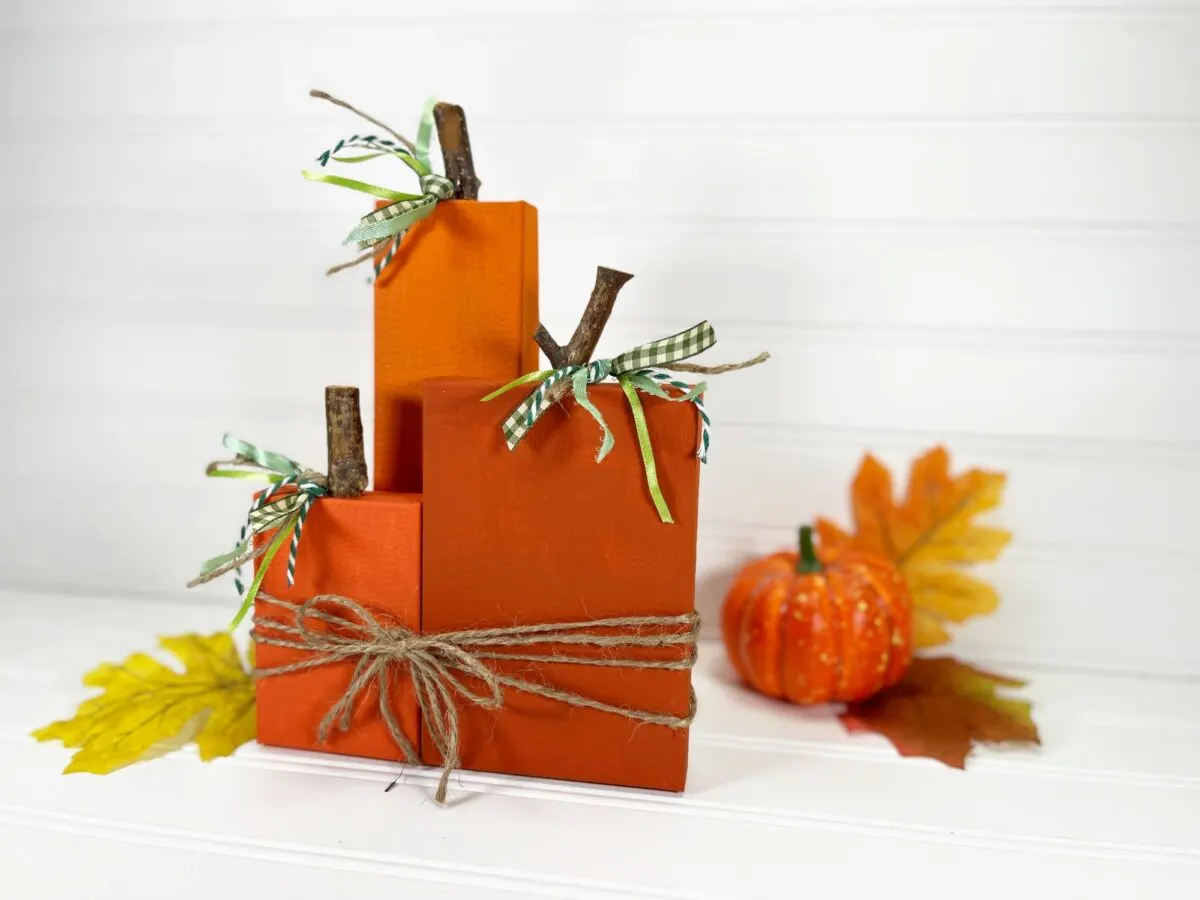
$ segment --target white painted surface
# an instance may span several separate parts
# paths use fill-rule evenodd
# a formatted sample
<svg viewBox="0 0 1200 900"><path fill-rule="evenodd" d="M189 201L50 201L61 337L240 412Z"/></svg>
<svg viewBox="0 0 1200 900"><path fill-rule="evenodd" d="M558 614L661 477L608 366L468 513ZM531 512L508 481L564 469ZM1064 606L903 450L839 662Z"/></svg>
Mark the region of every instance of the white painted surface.
<svg viewBox="0 0 1200 900"><path fill-rule="evenodd" d="M104 777L58 775L68 752L27 738L28 730L71 711L83 694L77 675L100 659L121 659L132 647L150 647L155 634L213 628L212 610L206 602L137 601L0 592L11 633L21 635L0 664L0 893L28 900L75 895L103 898L196 897L267 891L298 900L330 895L472 898L499 896L713 898L892 896L897 898L1124 897L1193 898L1200 889L1200 732L1195 723L1200 687L1193 682L1026 669L1045 745L1041 749L980 750L964 774L925 760L901 760L880 737L847 737L828 710L803 711L748 694L733 683L718 644L705 642L696 676L700 713L693 729L688 791L679 795L464 772L454 776L448 809L430 801L438 771L410 766L394 791L383 793L398 771L397 764L249 746L209 766L186 752Z"/></svg>
<svg viewBox="0 0 1200 900"><path fill-rule="evenodd" d="M7 0L0 8L0 385L4 422L0 584L52 592L0 597L21 644L2 660L3 870L27 898L86 891L91 871L131 882L130 897L165 872L177 896L210 896L224 884L278 883L280 896L388 890L455 898L539 890L553 896L756 896L786 890L859 895L896 886L990 895L1195 896L1199 606L1195 516L1200 490L1200 2L956 0L464 0L435 4L132 0ZM241 487L202 479L225 429L317 465L322 460L321 386L371 383L370 292L362 276L322 277L360 203L348 193L303 183L297 172L355 122L305 95L315 85L349 97L406 130L429 91L467 107L486 198L530 200L540 208L542 315L556 334L573 326L597 262L634 272L601 349L613 352L710 317L721 338L714 360L772 350L772 364L713 385L714 449L703 483L698 605L711 620L730 575L744 559L787 542L796 523L818 514L846 517L845 486L865 448L899 469L919 450L945 440L961 462L1009 471L1008 501L996 521L1017 533L1011 552L988 572L1005 597L1001 613L961 630L955 652L1030 672L1048 747L1035 756L986 755L968 777L895 759L880 743L844 740L831 724L736 701L708 653L690 793L680 800L463 775L461 792L478 798L447 815L422 802L427 776L383 798L386 767L255 751L213 768L175 760L107 780L57 779L55 751L30 746L20 734L73 702L79 671L157 631L218 627L230 605L228 584L179 598L199 559L229 545L246 504ZM718 848L747 861L747 888L726 883ZM527 850L566 833L580 837L544 864ZM625 849L663 846L657 866Z"/></svg>
<svg viewBox="0 0 1200 900"><path fill-rule="evenodd" d="M1194 511L1200 498L1200 304L1200 3L803 0L457 1L424 9L372 0L334 11L318 2L14 2L0 16L0 238L6 323L0 375L10 439L0 455L10 483L0 543L0 584L158 593L179 591L200 558L228 544L245 501L238 485L205 483L199 473L226 429L319 466L322 456L320 387L331 382L370 384L370 292L362 275L321 276L362 204L348 193L302 182L297 171L355 121L305 95L322 85L408 128L428 90L465 104L487 198L526 198L540 207L543 317L554 332L570 330L598 262L635 272L601 349L614 351L710 317L722 338L713 358L773 351L770 367L721 379L709 395L717 427L703 488L699 607L712 619L731 571L749 555L786 543L799 520L846 513L845 486L865 448L901 468L919 450L945 440L963 463L1005 468L1012 478L1001 522L1018 535L1010 555L989 573L1004 591L1004 613L961 631L962 652L1018 663L1199 674Z"/></svg>

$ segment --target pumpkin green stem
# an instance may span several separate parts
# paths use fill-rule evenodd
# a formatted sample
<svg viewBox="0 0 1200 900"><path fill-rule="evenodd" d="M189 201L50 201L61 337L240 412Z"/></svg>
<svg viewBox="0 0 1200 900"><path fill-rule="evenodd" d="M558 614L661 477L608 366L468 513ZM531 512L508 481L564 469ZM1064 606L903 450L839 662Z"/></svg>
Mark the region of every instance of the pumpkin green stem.
<svg viewBox="0 0 1200 900"><path fill-rule="evenodd" d="M811 526L805 525L800 528L799 537L799 557L796 568L797 574L807 574L821 572L824 568L816 554L813 542L813 530Z"/></svg>

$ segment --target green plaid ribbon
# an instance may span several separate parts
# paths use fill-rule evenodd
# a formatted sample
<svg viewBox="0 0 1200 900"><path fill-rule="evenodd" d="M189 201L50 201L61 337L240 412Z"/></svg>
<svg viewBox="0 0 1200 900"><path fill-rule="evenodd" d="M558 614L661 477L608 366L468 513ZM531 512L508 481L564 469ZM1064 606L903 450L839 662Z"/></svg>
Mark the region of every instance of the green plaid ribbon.
<svg viewBox="0 0 1200 900"><path fill-rule="evenodd" d="M513 451L550 406L548 395L554 385L569 379L575 400L595 419L603 433L596 461L601 462L614 446L613 434L603 416L587 395L587 386L615 377L625 394L633 417L649 490L661 520L669 524L674 521L659 485L651 442L639 391L672 402L694 403L701 417L701 438L697 454L703 463L707 461L710 419L702 401L706 383L691 384L678 380L670 374L656 370L704 352L716 343L715 331L706 320L678 334L636 347L613 358L532 373L521 377L483 398L486 402L522 385L539 383L537 389L516 407L503 423L502 428L509 449Z"/></svg>
<svg viewBox="0 0 1200 900"><path fill-rule="evenodd" d="M284 543L290 541L286 573L288 586L294 585L296 560L304 524L314 501L327 493L325 475L304 468L289 458L260 448L227 434L223 441L224 446L235 453L234 460L211 463L205 473L210 477L238 478L268 482L270 486L255 498L240 533L238 544L232 550L209 559L202 565L200 575L194 583L203 583L233 568L235 588L244 601L229 627L236 628L252 605L271 561ZM262 554L263 559L247 591L241 576L241 564L254 556L253 539L256 534L277 529L277 534ZM279 493L290 486L295 490L285 494Z"/></svg>
<svg viewBox="0 0 1200 900"><path fill-rule="evenodd" d="M412 225L431 214L439 201L453 198L454 186L450 180L432 171L429 155L429 147L433 127L432 112L435 101L431 98L426 104L418 129L415 150L411 151L392 140L374 135L353 135L338 141L334 147L321 153L316 159L323 169L332 161L348 164L357 164L384 157L392 157L405 164L418 176L421 194L414 195L335 175L304 171L301 175L310 180L329 184L369 194L393 202L363 217L346 238L344 243L355 243L360 251L387 244L386 251L374 261L376 277L393 261L404 235ZM352 156L337 155L347 149L369 151L364 154Z"/></svg>

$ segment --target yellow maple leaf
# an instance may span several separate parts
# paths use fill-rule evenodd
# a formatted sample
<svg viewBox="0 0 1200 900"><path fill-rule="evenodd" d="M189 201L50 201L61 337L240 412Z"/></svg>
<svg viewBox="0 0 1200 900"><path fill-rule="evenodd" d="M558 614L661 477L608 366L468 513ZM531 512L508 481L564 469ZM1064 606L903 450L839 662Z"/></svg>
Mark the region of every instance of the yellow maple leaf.
<svg viewBox="0 0 1200 900"><path fill-rule="evenodd" d="M63 773L86 772L105 774L142 760L155 758L194 740L204 761L227 755L255 737L255 697L252 679L227 631L204 636L195 634L159 638L159 646L175 656L184 667L181 673L144 653L133 653L120 665L102 663L82 678L85 685L104 689L101 694L82 702L73 718L57 721L32 733L39 741L60 740L66 747L78 749Z"/></svg>
<svg viewBox="0 0 1200 900"><path fill-rule="evenodd" d="M945 622L958 622L994 611L1000 600L992 587L961 570L965 566L996 559L1012 537L1007 531L975 524L976 516L1000 506L1006 475L974 468L958 476L951 475L949 453L942 447L936 447L913 462L903 501L895 501L891 475L886 466L869 454L865 457L852 484L851 497L855 531L852 535L825 519L816 522L822 549L831 553L845 546L881 554L892 560L903 574L914 600L914 641L917 647L935 646L951 640Z"/></svg>

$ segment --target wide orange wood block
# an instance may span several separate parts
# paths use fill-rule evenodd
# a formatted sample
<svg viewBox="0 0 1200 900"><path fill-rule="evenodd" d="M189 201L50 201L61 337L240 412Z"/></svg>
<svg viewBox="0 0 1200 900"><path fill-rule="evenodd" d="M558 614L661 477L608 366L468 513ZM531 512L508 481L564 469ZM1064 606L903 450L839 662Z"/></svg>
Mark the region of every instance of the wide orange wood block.
<svg viewBox="0 0 1200 900"><path fill-rule="evenodd" d="M602 464L594 462L601 435L594 420L571 401L549 410L513 452L506 448L500 424L524 395L521 389L484 404L479 399L501 385L496 381L442 378L426 382L422 629L427 633L459 629L582 621L606 617L682 615L693 612L699 467L696 455L700 421L693 405L644 398L660 482L677 524L661 523L646 485L630 410L619 386L594 386L589 393L612 429L616 446ZM573 707L552 699L505 688L504 708L492 711L461 703L461 765L470 769L679 791L684 788L688 750L688 729L636 723L610 712ZM691 702L689 670L611 668L596 665L488 662L499 670L612 705L686 716ZM549 649L573 656L611 656L615 651L566 646ZM677 647L635 650L649 659L679 657ZM427 764L440 764L439 754L425 735L421 756Z"/></svg>
<svg viewBox="0 0 1200 900"><path fill-rule="evenodd" d="M430 217L416 224L404 238L396 257L375 285L375 410L374 489L382 491L418 492L422 491L421 384L427 377L460 375L508 381L537 368L538 350L532 338L538 323L537 209L523 202L441 202Z"/></svg>
<svg viewBox="0 0 1200 900"><path fill-rule="evenodd" d="M420 624L421 498L416 495L369 493L354 499L321 498L314 502L303 529L293 587L286 585L286 546L272 561L261 590L279 599L301 602L320 594L338 594L357 601L383 622L395 622L416 630ZM347 689L355 668L354 659L305 670L268 677L257 681L258 741L269 745L385 759L399 759L402 755L379 712L377 687L373 684L357 702L350 730L331 729L327 744L317 740L319 722ZM402 730L415 747L420 735L419 709L406 671L394 666L388 675L390 695ZM283 666L305 657L307 652L260 643L255 646L256 666L264 668ZM275 606L258 599L256 615L287 620Z"/></svg>

